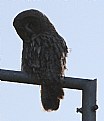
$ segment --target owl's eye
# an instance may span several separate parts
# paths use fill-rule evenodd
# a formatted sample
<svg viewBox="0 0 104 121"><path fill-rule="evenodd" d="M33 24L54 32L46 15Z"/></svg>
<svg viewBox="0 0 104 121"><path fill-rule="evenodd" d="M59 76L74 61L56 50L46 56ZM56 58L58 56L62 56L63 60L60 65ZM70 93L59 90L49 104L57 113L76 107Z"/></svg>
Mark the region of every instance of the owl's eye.
<svg viewBox="0 0 104 121"><path fill-rule="evenodd" d="M25 25L25 28L28 32L33 33L33 30L31 28L31 24L29 23Z"/></svg>

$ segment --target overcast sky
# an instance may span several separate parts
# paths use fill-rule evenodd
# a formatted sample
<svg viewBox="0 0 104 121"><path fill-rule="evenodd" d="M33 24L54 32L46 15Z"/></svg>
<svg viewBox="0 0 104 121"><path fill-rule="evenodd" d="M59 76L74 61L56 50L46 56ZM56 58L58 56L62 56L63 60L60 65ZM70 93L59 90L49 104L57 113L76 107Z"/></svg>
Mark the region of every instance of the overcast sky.
<svg viewBox="0 0 104 121"><path fill-rule="evenodd" d="M104 119L104 97L102 94L104 90L104 31L104 0L5 0L1 0L0 3L0 68L5 69L16 70L20 70L21 66L22 40L18 36L15 31L13 27L13 20L16 15L20 12L24 10L31 9L37 9L46 14L47 16L54 25L59 34L64 38L68 46L73 51L68 55L67 64L66 76L91 79L97 78L98 80L97 104L99 105L99 109L97 112L97 121ZM68 89L64 89L65 91L65 95L64 100L61 101L60 109L55 112L46 113L48 112L43 111L40 100L40 87L38 86L22 84L2 82L0 82L0 121L81 121L81 114L76 114L76 108L81 106L81 91Z"/></svg>

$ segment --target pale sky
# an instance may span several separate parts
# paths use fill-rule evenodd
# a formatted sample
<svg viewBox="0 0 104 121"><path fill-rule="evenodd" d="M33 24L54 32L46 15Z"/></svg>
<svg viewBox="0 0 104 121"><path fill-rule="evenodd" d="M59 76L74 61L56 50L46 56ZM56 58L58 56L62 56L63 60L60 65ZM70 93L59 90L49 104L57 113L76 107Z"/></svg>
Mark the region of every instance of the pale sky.
<svg viewBox="0 0 104 121"><path fill-rule="evenodd" d="M20 12L24 10L31 9L37 9L44 13L48 17L55 27L59 33L65 40L68 46L72 50L67 59L67 69L65 73L66 76L91 79L98 78L97 97L97 104L99 105L99 109L97 111L97 121L104 119L104 97L102 94L104 90L104 56L104 0L5 0L1 0L0 3L0 69L20 70L21 66L22 40L18 36L15 31L13 27L13 20L16 15ZM61 103L59 110L55 112L47 112L43 111L40 100L40 87L38 86L22 84L4 82L0 82L0 121L81 121L81 114L76 114L76 108L81 108L81 91L68 89L64 89L65 91L65 96Z"/></svg>

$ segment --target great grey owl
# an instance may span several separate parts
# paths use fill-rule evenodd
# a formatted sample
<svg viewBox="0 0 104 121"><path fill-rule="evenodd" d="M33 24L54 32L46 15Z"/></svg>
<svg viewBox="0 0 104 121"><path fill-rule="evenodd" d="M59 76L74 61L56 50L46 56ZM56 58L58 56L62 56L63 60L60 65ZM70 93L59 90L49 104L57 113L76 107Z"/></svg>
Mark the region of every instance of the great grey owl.
<svg viewBox="0 0 104 121"><path fill-rule="evenodd" d="M60 99L63 99L64 94L62 86L62 79L64 75L64 71L66 68L66 58L68 51L67 45L66 44L64 40L57 32L52 24L46 16L39 11L38 10L30 9L31 10L27 10L20 13L14 18L13 25L14 26L17 33L23 41L22 61L22 71L26 72L27 74L31 74L35 76L38 80L42 80L41 89L41 99L43 107L46 111L51 111L59 109Z"/></svg>

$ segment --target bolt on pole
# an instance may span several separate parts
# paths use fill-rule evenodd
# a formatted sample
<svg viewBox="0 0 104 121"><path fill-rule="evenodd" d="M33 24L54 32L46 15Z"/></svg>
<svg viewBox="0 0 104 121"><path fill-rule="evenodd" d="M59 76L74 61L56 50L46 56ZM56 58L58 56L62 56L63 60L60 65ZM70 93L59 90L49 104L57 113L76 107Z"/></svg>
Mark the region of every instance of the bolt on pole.
<svg viewBox="0 0 104 121"><path fill-rule="evenodd" d="M81 108L77 108L77 112L80 112L82 115L82 121L96 121L96 111L98 108L98 106L96 104L96 97L97 83L97 79L92 80L88 79L74 78L70 77L66 77L62 80L63 82L63 88L75 89L82 90L82 106ZM32 75L26 75L28 74L20 71L5 70L1 69L0 70L0 79L1 81L5 81L21 83L31 84L35 84L39 85L43 83L42 82L38 80Z"/></svg>

